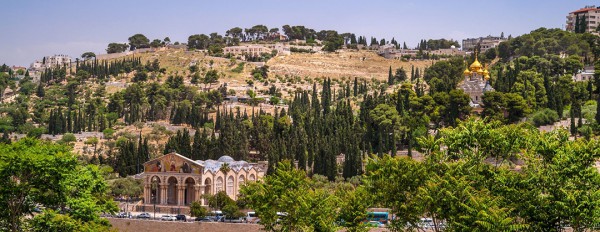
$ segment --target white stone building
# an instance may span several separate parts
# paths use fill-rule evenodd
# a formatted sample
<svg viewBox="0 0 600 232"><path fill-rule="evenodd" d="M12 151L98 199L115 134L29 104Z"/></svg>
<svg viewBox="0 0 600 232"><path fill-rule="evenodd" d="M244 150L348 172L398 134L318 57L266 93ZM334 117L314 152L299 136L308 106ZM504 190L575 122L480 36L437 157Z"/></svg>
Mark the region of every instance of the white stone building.
<svg viewBox="0 0 600 232"><path fill-rule="evenodd" d="M205 194L213 195L221 191L225 191L228 196L234 200L237 200L240 187L247 181L255 181L261 179L265 174L264 169L257 164L249 163L245 161L236 161L232 158L228 156L223 156L216 160L197 160L195 161L176 153L170 153L144 163L144 172L139 175L143 180L144 184L144 205L151 205L155 203L158 206L189 206L192 202L197 201L204 205L208 204L201 196ZM224 174L222 166L228 166L228 169Z"/></svg>

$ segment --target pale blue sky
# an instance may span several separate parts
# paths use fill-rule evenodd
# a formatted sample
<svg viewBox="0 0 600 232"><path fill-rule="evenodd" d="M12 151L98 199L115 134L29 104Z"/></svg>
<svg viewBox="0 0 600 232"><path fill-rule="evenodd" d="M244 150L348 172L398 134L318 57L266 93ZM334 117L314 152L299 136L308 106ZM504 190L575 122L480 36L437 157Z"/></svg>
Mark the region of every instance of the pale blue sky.
<svg viewBox="0 0 600 232"><path fill-rule="evenodd" d="M109 42L126 42L128 37L137 33L145 34L149 39L162 39L168 35L172 41L186 42L189 35L216 32L223 34L228 29L236 26L247 28L257 24L264 24L270 28L285 25L303 25L316 30L331 29L341 32L351 32L361 35L390 39L394 36L399 42L406 41L409 46L415 46L420 39L443 38L461 40L468 37L505 34L519 35L541 27L554 28L564 28L565 18L568 12L599 2L579 0L483 0L479 1L459 0L397 0L393 1L371 0L356 1L318 0L285 1L281 0L260 0L194 1L190 0L172 1L112 0L90 1L60 0L52 1L9 0L0 2L0 64L28 66L31 62L46 55L65 54L77 57L87 51L103 54Z"/></svg>

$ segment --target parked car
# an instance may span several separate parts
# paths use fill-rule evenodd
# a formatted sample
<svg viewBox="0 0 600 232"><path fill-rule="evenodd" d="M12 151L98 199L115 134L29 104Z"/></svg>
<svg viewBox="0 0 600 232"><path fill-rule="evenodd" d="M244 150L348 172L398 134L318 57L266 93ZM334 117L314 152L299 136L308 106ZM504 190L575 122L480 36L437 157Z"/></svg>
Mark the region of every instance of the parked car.
<svg viewBox="0 0 600 232"><path fill-rule="evenodd" d="M212 215L211 218L215 221L222 221L224 216L225 215L221 212L223 211L212 211L211 214Z"/></svg>
<svg viewBox="0 0 600 232"><path fill-rule="evenodd" d="M432 218L421 218L419 223L419 227L424 229L428 229L436 227L435 226Z"/></svg>
<svg viewBox="0 0 600 232"><path fill-rule="evenodd" d="M382 228L380 227L385 227L385 224L381 223L383 222L377 221L370 221L366 223L368 227L377 227Z"/></svg>
<svg viewBox="0 0 600 232"><path fill-rule="evenodd" d="M117 214L116 217L119 218L132 218L132 216L131 212L121 212Z"/></svg>
<svg viewBox="0 0 600 232"><path fill-rule="evenodd" d="M176 221L176 217L175 216L167 215L163 215L161 218L162 221Z"/></svg>
<svg viewBox="0 0 600 232"><path fill-rule="evenodd" d="M145 212L142 213L136 216L138 219L150 219L151 217L151 215L149 213Z"/></svg>
<svg viewBox="0 0 600 232"><path fill-rule="evenodd" d="M187 217L184 215L183 215L179 214L181 215L176 215L175 217L177 221L185 221L183 222L187 221Z"/></svg>
<svg viewBox="0 0 600 232"><path fill-rule="evenodd" d="M245 220L244 217L232 218L225 217L220 221L224 222L233 223L244 223Z"/></svg>
<svg viewBox="0 0 600 232"><path fill-rule="evenodd" d="M201 222L214 222L214 220L210 217L198 217L194 220L196 221Z"/></svg>

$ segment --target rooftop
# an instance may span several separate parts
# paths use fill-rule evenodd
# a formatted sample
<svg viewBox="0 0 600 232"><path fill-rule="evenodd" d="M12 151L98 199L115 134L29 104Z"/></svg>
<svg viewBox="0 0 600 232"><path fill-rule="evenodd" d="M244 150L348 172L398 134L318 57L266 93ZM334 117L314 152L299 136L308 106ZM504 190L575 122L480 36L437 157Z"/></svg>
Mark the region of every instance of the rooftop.
<svg viewBox="0 0 600 232"><path fill-rule="evenodd" d="M586 12L593 10L597 10L598 8L594 6L586 6L588 7L584 8L571 12L573 14L581 13Z"/></svg>

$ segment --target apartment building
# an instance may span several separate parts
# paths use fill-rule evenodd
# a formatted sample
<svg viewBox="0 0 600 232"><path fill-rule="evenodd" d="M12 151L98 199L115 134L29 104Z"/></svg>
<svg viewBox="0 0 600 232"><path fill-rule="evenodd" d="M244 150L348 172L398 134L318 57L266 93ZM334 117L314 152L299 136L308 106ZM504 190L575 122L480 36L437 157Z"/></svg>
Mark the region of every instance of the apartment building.
<svg viewBox="0 0 600 232"><path fill-rule="evenodd" d="M591 5L569 13L566 17L567 18L565 31L566 30L571 32L575 32L578 27L577 24L583 20L585 20L585 29L584 27L585 32L595 33L597 28L600 23L600 7L596 7L595 5Z"/></svg>

